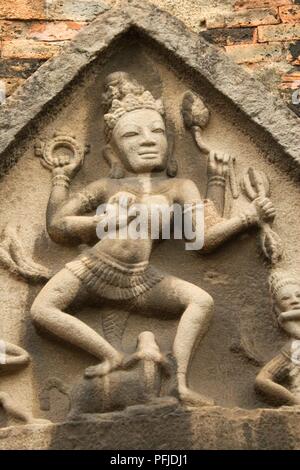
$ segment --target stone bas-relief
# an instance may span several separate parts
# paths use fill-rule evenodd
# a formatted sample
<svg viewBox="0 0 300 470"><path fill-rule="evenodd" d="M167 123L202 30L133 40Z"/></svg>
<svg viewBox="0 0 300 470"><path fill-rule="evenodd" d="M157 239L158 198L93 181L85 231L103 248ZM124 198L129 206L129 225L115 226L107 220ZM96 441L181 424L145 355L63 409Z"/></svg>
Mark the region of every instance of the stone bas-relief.
<svg viewBox="0 0 300 470"><path fill-rule="evenodd" d="M203 405L212 404L212 400L190 389L187 379L187 372L193 351L208 329L213 309L213 300L210 295L199 287L159 271L149 263L154 241L151 237L151 226L147 226L147 235L139 239L130 238L122 239L122 221L118 221L118 232L116 240L107 235L97 241L96 228L100 218L94 215L88 215L104 202L114 203L127 196L130 204L138 202L146 206L178 203L182 205L190 204L192 208L201 202L199 190L191 180L170 177L171 170L168 166L168 142L162 102L154 99L150 92L124 72L115 72L107 77L103 98L105 113L106 155L111 167L111 178L96 181L75 195L69 193L69 183L82 166L82 158L62 156L51 157L47 151L42 161L52 170L52 189L47 210L47 228L49 236L54 242L64 244L92 244L76 259L69 263L46 284L34 302L31 311L33 322L47 331L95 356L100 361L99 365L88 367L85 371L86 380L102 376L122 367L126 356L114 347L101 335L67 312L72 303L80 301L86 304L91 298L100 305L105 300L118 304L121 300L123 308L141 315L154 315L159 318L161 311L170 318L180 317L174 342L173 351L176 365L177 395L183 404ZM203 252L210 252L229 239L253 226L273 220L275 212L271 202L266 196L258 194L247 210L237 216L205 226ZM210 161L210 176L214 179L212 159L219 160L215 154ZM136 221L130 220L127 229ZM160 239L164 227L160 226Z"/></svg>
<svg viewBox="0 0 300 470"><path fill-rule="evenodd" d="M299 275L298 223L299 203L298 187L285 171L295 159L295 127L293 119L233 64L225 63L220 55L165 15L131 3L119 13L109 13L86 29L66 53L44 65L12 107L8 123L4 116L5 142L0 139L1 149L11 146L8 153L1 155L1 166L12 169L0 181L2 239L0 245L2 313L0 337L25 349L32 359L29 366L1 377L1 391L10 395L20 410L32 410L32 416L51 420L53 424L36 424L0 430L0 448L155 448L163 443L170 448L300 448L297 364L296 308L278 304L279 326L271 311L276 302L275 289L270 297L267 280L281 270ZM106 213L99 215L96 208L105 201L114 207L173 203L191 203L193 217L199 202L205 203L206 244L199 252L185 250L185 240L151 240L148 231L144 240L114 240L96 235L99 225L110 222ZM280 352L287 333L292 343L283 348L275 373L269 362ZM138 29L157 41L165 55L139 36ZM112 45L108 56L101 54L111 42L113 31L125 36ZM118 232L135 225L136 218L125 221L119 216ZM25 107L28 129L22 125ZM132 24L140 25L127 35ZM295 296L292 290L280 297ZM166 224L159 225L161 236ZM176 65L180 56L183 68Z"/></svg>
<svg viewBox="0 0 300 470"><path fill-rule="evenodd" d="M176 403L176 397L184 405L202 406L215 404L212 399L194 391L188 385L187 374L193 352L208 329L213 310L213 299L209 294L197 286L158 270L150 264L150 256L155 244L151 237L151 224L147 226L147 233L138 239L122 238L123 222L119 218L116 239L110 239L108 232L98 241L96 228L104 217L95 215L96 208L104 202L115 204L125 203L131 205L142 203L147 206L178 203L182 205L190 204L193 212L202 199L194 181L176 177L177 166L165 121L165 112L162 101L154 98L152 94L125 72L114 72L105 79L103 101L106 143L104 155L111 168L110 177L96 181L75 194L70 193L70 182L81 169L90 145L81 146L74 137L56 133L47 141L37 141L35 152L44 167L52 172L52 189L48 204L46 225L49 236L55 243L65 245L80 245L82 251L79 257L69 263L59 272L51 277L49 271L28 258L15 230L8 225L4 233L2 264L12 272L31 282L51 278L35 299L31 309L32 320L37 326L82 349L93 355L100 361L99 365L87 367L81 382L70 391L71 409L68 419L75 419L80 415L118 410L137 404ZM216 153L203 142L202 131L209 121L209 112L202 100L191 92L186 92L182 102L182 115L187 129L191 130L200 153L207 156L207 187L205 204L205 230L203 252L208 254L233 237L255 226L261 227L263 251L271 263L276 263L282 255L281 241L268 224L274 220L275 210L269 198L269 183L264 175L250 168L243 180L242 188L251 202L243 212L233 217L224 218L226 182L229 182L232 198L237 199L240 195L234 166L237 159L229 155ZM172 352L168 357L162 354L152 332L145 331L139 335L136 352L128 356L122 346L122 336L125 330L129 312L159 318L162 311L166 317L179 319ZM102 324L109 324L110 334L118 339L118 347L67 311L72 304L83 305L90 303L101 306L106 301L127 310L128 315L119 318L114 314ZM165 378L171 382L166 392L161 385ZM126 230L136 220L126 219ZM202 226L197 227L193 213L194 229L202 230ZM162 240L163 226L160 222L159 233ZM162 220L167 225L172 220Z"/></svg>

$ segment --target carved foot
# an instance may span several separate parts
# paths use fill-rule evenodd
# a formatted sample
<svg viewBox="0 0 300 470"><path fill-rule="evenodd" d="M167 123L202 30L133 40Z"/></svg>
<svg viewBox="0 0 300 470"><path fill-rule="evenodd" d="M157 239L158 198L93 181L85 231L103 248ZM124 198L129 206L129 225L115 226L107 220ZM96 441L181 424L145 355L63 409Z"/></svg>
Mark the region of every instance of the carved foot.
<svg viewBox="0 0 300 470"><path fill-rule="evenodd" d="M185 405L194 406L213 406L215 401L205 396L191 390L187 387L183 386L178 388L178 392L180 401Z"/></svg>
<svg viewBox="0 0 300 470"><path fill-rule="evenodd" d="M123 360L123 356L119 356L119 357L112 359L108 359L99 364L95 366L91 366L87 368L86 369L84 374L86 378L89 378L100 377L108 374L114 370L121 368Z"/></svg>

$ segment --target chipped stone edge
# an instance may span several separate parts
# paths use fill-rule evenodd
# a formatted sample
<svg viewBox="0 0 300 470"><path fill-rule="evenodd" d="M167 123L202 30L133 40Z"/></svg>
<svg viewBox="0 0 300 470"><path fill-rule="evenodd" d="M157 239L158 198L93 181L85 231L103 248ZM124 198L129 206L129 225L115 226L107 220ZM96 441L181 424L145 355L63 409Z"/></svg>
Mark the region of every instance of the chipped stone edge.
<svg viewBox="0 0 300 470"><path fill-rule="evenodd" d="M257 450L295 450L300 449L300 437L298 432L300 420L300 407L283 407L279 409L265 409L249 410L236 408L210 407L196 408L145 406L131 406L123 411L98 415L91 415L78 420L60 423L40 424L33 424L22 426L12 426L0 430L0 450L14 450L18 449L29 450L40 450L49 449L54 450L87 449L91 450L118 449L158 449L161 443L166 449L202 449L219 450L224 449ZM156 429L155 434L149 435L149 429ZM145 446L145 436L150 438Z"/></svg>

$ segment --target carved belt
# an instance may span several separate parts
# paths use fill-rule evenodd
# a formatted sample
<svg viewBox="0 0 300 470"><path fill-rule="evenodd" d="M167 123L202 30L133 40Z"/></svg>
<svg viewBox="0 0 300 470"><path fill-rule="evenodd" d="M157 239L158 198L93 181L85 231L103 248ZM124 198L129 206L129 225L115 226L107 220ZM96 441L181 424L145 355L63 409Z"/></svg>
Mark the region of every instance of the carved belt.
<svg viewBox="0 0 300 470"><path fill-rule="evenodd" d="M150 289L165 277L160 271L153 267L147 262L132 264L125 264L104 255L100 257L89 253L83 254L73 261L66 264L66 268L82 281L85 287L90 291L100 297L111 299L131 299L141 295Z"/></svg>

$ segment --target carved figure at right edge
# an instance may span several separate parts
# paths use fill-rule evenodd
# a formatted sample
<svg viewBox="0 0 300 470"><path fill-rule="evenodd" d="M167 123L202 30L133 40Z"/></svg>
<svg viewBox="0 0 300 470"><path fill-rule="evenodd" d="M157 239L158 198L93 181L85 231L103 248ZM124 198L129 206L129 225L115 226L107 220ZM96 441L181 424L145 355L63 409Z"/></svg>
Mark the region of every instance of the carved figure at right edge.
<svg viewBox="0 0 300 470"><path fill-rule="evenodd" d="M276 356L263 367L256 378L255 387L270 403L280 405L300 405L300 282L288 273L279 271L272 274L270 278L270 286L273 302L274 311L279 325L287 334L290 339Z"/></svg>

